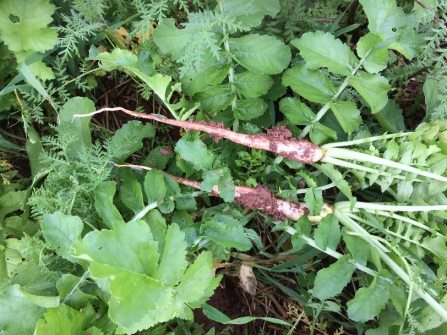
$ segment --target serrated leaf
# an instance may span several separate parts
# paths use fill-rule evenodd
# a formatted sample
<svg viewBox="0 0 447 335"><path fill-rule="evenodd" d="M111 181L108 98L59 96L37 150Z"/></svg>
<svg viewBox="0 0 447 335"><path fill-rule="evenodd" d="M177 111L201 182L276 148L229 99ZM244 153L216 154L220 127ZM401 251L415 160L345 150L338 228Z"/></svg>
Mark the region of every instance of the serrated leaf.
<svg viewBox="0 0 447 335"><path fill-rule="evenodd" d="M37 324L34 335L58 335L85 334L83 331L87 322L85 314L65 305L61 305L56 308L49 308L44 315L45 319L41 319Z"/></svg>
<svg viewBox="0 0 447 335"><path fill-rule="evenodd" d="M386 78L379 75L375 75L371 74L361 71L359 71L356 76L350 77L348 81L350 85L354 87L365 100L371 108L372 113L376 113L381 110L385 107L388 101L388 92L391 88Z"/></svg>
<svg viewBox="0 0 447 335"><path fill-rule="evenodd" d="M372 33L368 33L367 35L362 36L357 44L357 52L358 56L362 58L366 58L363 63L363 67L370 73L377 73L383 70L387 67L388 50L377 45L383 41L383 38L380 36Z"/></svg>
<svg viewBox="0 0 447 335"><path fill-rule="evenodd" d="M390 296L390 283L382 277L378 276L373 281L369 287L363 287L358 290L354 298L347 303L348 307L348 315L350 319L359 322L365 322L373 318L380 313L380 312L385 306Z"/></svg>
<svg viewBox="0 0 447 335"><path fill-rule="evenodd" d="M295 125L308 125L313 124L316 115L312 111L309 107L296 98L287 97L282 99L279 104L280 111L284 113L289 121Z"/></svg>
<svg viewBox="0 0 447 335"><path fill-rule="evenodd" d="M124 221L119 211L114 204L113 201L116 190L116 182L112 181L106 181L97 186L94 192L95 198L95 206L96 210L106 225L110 228L114 222L124 222Z"/></svg>
<svg viewBox="0 0 447 335"><path fill-rule="evenodd" d="M49 245L56 250L59 255L68 260L73 262L74 261L73 257L69 253L71 244L80 239L83 228L83 221L77 216L66 215L59 211L53 214L49 214L44 216L41 222L42 233Z"/></svg>
<svg viewBox="0 0 447 335"><path fill-rule="evenodd" d="M267 93L273 84L273 80L270 75L254 73L249 71L245 71L236 75L235 86L238 91L247 98L256 98L261 96Z"/></svg>
<svg viewBox="0 0 447 335"><path fill-rule="evenodd" d="M248 98L250 99L237 100L237 108L234 112L239 119L247 121L260 116L263 115L267 108L267 105L263 99L259 98Z"/></svg>
<svg viewBox="0 0 447 335"><path fill-rule="evenodd" d="M64 128L64 132L70 131L70 135L74 136L67 149L67 152L70 158L74 158L82 149L91 146L92 141L89 126L91 117L73 118L73 114L86 114L95 111L95 105L90 99L81 97L74 97L67 101L62 107L59 114L60 123Z"/></svg>
<svg viewBox="0 0 447 335"><path fill-rule="evenodd" d="M320 222L315 230L314 235L314 239L318 247L324 250L328 249L336 250L341 238L340 226L336 217L332 214L323 218Z"/></svg>
<svg viewBox="0 0 447 335"><path fill-rule="evenodd" d="M214 159L214 155L208 150L206 146L202 141L198 140L192 142L183 140L185 139L180 139L177 143L175 147L175 151L179 154L181 158L194 165L198 169L202 169L207 170L211 169Z"/></svg>
<svg viewBox="0 0 447 335"><path fill-rule="evenodd" d="M31 295L22 291L19 285L12 285L3 290L0 295L0 328L2 331L2 335L33 334L37 322L44 314L47 307L56 307L59 303L59 297L48 297Z"/></svg>
<svg viewBox="0 0 447 335"><path fill-rule="evenodd" d="M221 111L230 106L235 97L235 93L231 91L230 86L227 84L223 85L219 85L207 90L198 93L194 96L194 100L200 102L201 108L205 111Z"/></svg>
<svg viewBox="0 0 447 335"><path fill-rule="evenodd" d="M128 122L115 132L114 136L112 137L109 149L114 158L124 160L130 156L130 155L139 150L143 147L143 139L153 137L155 134L155 130L152 124L148 123L144 124L140 121L133 120Z"/></svg>
<svg viewBox="0 0 447 335"><path fill-rule="evenodd" d="M284 72L282 81L284 86L290 86L292 90L311 102L325 103L330 102L332 98L336 93L336 90L334 86L327 75L319 71L309 69L303 64L299 64Z"/></svg>
<svg viewBox="0 0 447 335"><path fill-rule="evenodd" d="M166 194L167 190L164 177L162 173L157 170L151 170L146 173L144 181L144 189L147 199L148 204L155 202L161 203Z"/></svg>
<svg viewBox="0 0 447 335"><path fill-rule="evenodd" d="M242 226L238 221L234 220L230 222L221 222L214 220L210 220L200 226L202 235L207 237L219 244L225 247L230 248L235 248L241 251L245 251L250 249L252 245L250 240L246 235L244 230Z"/></svg>
<svg viewBox="0 0 447 335"><path fill-rule="evenodd" d="M277 38L271 36L254 34L250 34L239 38L229 38L229 44L233 58L240 64L250 71L262 74L275 74L280 73L289 65L291 58L291 53L290 48Z"/></svg>
<svg viewBox="0 0 447 335"><path fill-rule="evenodd" d="M320 164L322 165L317 165L315 166L332 180L332 181L341 192L353 202L353 198L351 189L348 183L343 177L343 176L339 171L335 169L333 165L329 164Z"/></svg>
<svg viewBox="0 0 447 335"><path fill-rule="evenodd" d="M345 286L348 284L356 268L354 265L348 262L350 256L344 256L328 267L318 271L315 281L313 291L313 295L321 300L325 300L336 296L340 294Z"/></svg>
<svg viewBox="0 0 447 335"><path fill-rule="evenodd" d="M361 123L362 119L355 103L351 101L335 101L330 104L331 109L344 131L349 134L356 130Z"/></svg>
<svg viewBox="0 0 447 335"><path fill-rule="evenodd" d="M156 277L156 279L162 281L164 285L174 286L179 283L188 264L186 260L186 249L187 245L185 239L185 235L176 224L171 224L167 230L163 253L161 258Z"/></svg>
<svg viewBox="0 0 447 335"><path fill-rule="evenodd" d="M354 71L358 64L357 58L347 45L343 43L328 32L317 31L304 33L301 38L293 40L291 43L300 50L300 53L306 62L308 68L315 69L326 67L331 72L348 76Z"/></svg>
<svg viewBox="0 0 447 335"><path fill-rule="evenodd" d="M306 192L305 194L305 198L304 199L308 208L310 212L310 215L315 216L313 215L318 215L321 213L323 206L323 201L322 192L321 190L317 190L313 188L309 188Z"/></svg>

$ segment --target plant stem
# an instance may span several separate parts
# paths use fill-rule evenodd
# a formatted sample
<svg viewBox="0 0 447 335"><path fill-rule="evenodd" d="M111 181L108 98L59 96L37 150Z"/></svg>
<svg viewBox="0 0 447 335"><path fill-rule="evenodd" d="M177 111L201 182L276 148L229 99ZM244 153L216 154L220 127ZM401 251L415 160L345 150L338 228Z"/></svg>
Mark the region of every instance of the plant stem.
<svg viewBox="0 0 447 335"><path fill-rule="evenodd" d="M330 103L331 102L327 103L320 109L312 123L312 124L305 127L300 135L301 138L306 137L309 132L315 123L319 121L326 113L329 109L330 107ZM344 79L344 80L335 94L331 99L331 101L336 100L341 94L348 85L349 76ZM356 67L351 73L352 76L354 76L368 56L369 54L372 51L372 47L365 55L365 57L361 59Z"/></svg>
<svg viewBox="0 0 447 335"><path fill-rule="evenodd" d="M349 141L339 142L327 143L329 144L322 145L322 148L328 149L330 148L341 147L357 145L367 143L383 140L393 139L394 138L405 137L413 133L411 132L408 132L404 133L399 133L376 136L361 139Z"/></svg>
<svg viewBox="0 0 447 335"><path fill-rule="evenodd" d="M325 157L321 160L325 162L325 158L328 157L365 162L389 167L405 171L419 175L424 176L428 178L437 180L447 182L447 178L433 173L414 168L405 164L400 163L367 154L361 153L356 151L338 148L330 148L326 150Z"/></svg>
<svg viewBox="0 0 447 335"><path fill-rule="evenodd" d="M441 211L447 211L447 205L434 205L430 206L426 205L416 206L394 205L390 205L374 203L356 202L353 208L372 210L394 212L418 212ZM349 206L349 202L345 202L348 204Z"/></svg>

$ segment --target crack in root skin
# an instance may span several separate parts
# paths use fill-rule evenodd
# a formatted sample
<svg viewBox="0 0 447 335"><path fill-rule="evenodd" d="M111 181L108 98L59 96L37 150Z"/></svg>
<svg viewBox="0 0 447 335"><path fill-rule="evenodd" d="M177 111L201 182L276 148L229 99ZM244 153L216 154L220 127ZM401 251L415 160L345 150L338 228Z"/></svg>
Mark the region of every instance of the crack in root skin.
<svg viewBox="0 0 447 335"><path fill-rule="evenodd" d="M272 216L274 220L279 220L283 221L287 218L293 219L297 219L303 215L307 215L309 212L307 208L296 203L284 201L276 198L270 190L265 185L259 185L254 189L243 187L240 188L241 192L235 197L234 202L242 206L252 209L257 209L267 214Z"/></svg>

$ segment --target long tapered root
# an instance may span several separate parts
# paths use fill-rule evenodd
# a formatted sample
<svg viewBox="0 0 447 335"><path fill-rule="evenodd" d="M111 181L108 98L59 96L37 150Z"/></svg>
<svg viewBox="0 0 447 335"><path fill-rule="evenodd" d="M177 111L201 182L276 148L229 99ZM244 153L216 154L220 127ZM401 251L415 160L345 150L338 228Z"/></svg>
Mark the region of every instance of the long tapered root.
<svg viewBox="0 0 447 335"><path fill-rule="evenodd" d="M225 128L221 124L189 121L181 121L169 119L154 115L135 112L119 107L112 108L103 108L94 112L86 114L75 114L72 118L85 117L89 117L107 111L118 111L123 112L134 117L152 120L163 123L195 131L202 131L207 133L216 140L223 138L248 147L269 151L286 158L308 164L314 163L320 161L324 155L324 149L308 141L291 139L291 133L283 127L276 128L276 131L269 131L267 135L257 134L259 135L252 135L237 133Z"/></svg>
<svg viewBox="0 0 447 335"><path fill-rule="evenodd" d="M243 186L235 186L235 193L234 202L242 206L252 209L257 209L269 215L272 215L275 220L283 220L287 218L295 221L304 215L308 215L309 220L316 223L326 216L333 213L333 206L328 204L324 204L322 212L316 216L309 216L309 211L305 203L300 202L298 203L288 201L276 198L265 186L260 185L256 188L252 188ZM195 188L200 190L200 182L186 179L174 176L162 171L159 171L169 176L181 184ZM152 168L145 166L129 164L120 165L115 163L115 167L123 168L125 167L142 170L152 170ZM217 186L214 186L211 194L219 197L220 193Z"/></svg>

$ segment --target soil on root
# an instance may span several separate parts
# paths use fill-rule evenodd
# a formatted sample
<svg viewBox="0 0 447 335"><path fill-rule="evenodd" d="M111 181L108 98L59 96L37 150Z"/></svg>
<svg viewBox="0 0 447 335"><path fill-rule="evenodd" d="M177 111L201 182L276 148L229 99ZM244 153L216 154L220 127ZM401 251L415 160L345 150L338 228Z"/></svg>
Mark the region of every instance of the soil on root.
<svg viewBox="0 0 447 335"><path fill-rule="evenodd" d="M219 287L216 290L214 294L207 303L220 311L232 319L247 316L266 316L266 313L260 305L253 302L251 296L244 292L242 288L239 285L239 279L236 277L224 276ZM198 324L203 325L204 330L208 331L215 326L216 331L221 331L225 329L231 328L231 334L239 335L246 334L258 334L258 330L263 326L264 322L262 321L256 321L243 325L223 325L207 318L203 313L201 309L196 309L194 312L194 321Z"/></svg>

